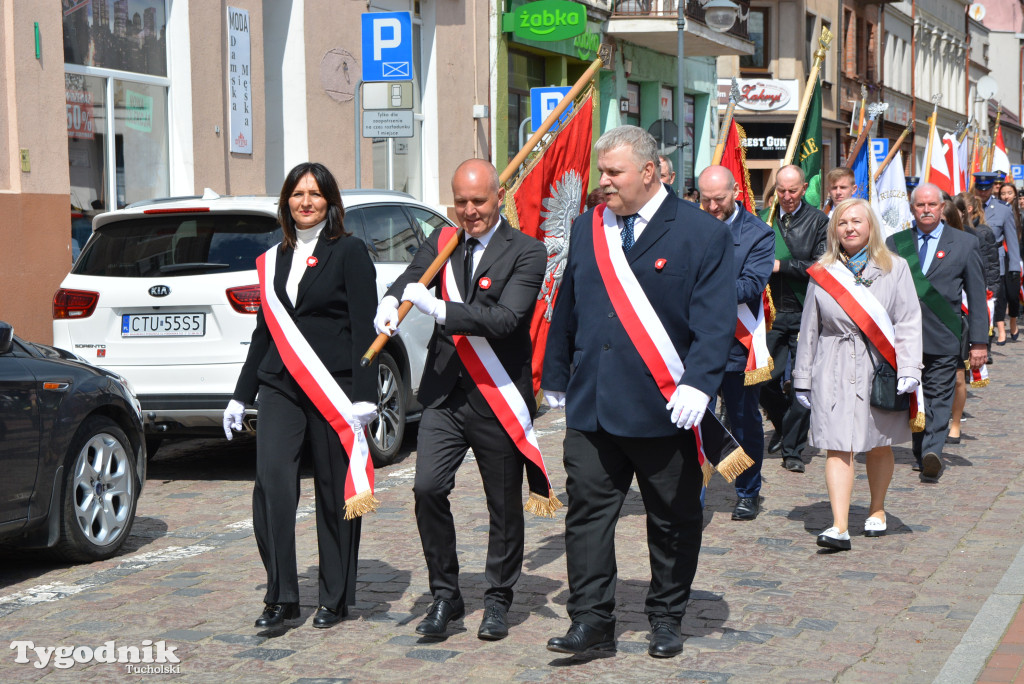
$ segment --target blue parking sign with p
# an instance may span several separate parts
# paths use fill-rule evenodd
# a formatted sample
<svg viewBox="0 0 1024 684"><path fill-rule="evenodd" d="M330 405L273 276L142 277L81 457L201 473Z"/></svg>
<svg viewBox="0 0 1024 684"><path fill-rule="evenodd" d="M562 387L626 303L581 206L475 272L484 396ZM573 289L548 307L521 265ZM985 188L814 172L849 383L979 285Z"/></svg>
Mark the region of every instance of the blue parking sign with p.
<svg viewBox="0 0 1024 684"><path fill-rule="evenodd" d="M411 16L409 12L370 12L362 14L362 53L363 73L362 78L363 82L386 81L401 81L412 80L413 40Z"/></svg>
<svg viewBox="0 0 1024 684"><path fill-rule="evenodd" d="M1011 165L1011 178L1015 181L1020 180L1024 180L1024 165Z"/></svg>
<svg viewBox="0 0 1024 684"><path fill-rule="evenodd" d="M571 91L571 87L535 87L530 89L531 105L531 126L534 131L538 130L543 122L552 111L556 109L561 100ZM559 120L550 130L555 131L559 125L564 123L573 110L571 104L563 113Z"/></svg>
<svg viewBox="0 0 1024 684"><path fill-rule="evenodd" d="M870 140L871 147L871 151L877 163L883 162L888 154L890 142L888 138L876 138Z"/></svg>

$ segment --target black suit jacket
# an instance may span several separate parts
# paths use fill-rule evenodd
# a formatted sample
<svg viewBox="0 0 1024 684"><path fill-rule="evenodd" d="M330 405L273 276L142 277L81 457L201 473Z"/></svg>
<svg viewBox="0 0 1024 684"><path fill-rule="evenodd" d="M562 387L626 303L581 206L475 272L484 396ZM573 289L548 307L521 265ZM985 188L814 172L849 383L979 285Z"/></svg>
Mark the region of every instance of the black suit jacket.
<svg viewBox="0 0 1024 684"><path fill-rule="evenodd" d="M591 433L599 428L622 437L665 437L681 432L671 421L664 397L613 308L595 260L592 209L576 219L572 227L569 257L556 302L546 345L542 385L545 390L566 392L566 426ZM686 367L681 382L713 397L720 386L736 326L737 309L733 238L726 225L684 200L668 195L625 257Z"/></svg>
<svg viewBox="0 0 1024 684"><path fill-rule="evenodd" d="M482 337L486 339L533 413L537 407L532 385L532 345L530 333L531 321L546 268L547 254L543 243L514 229L502 218L474 272L474 281L469 293L463 292L465 244L463 239L451 257L453 273L465 303L446 302L445 325L436 324L428 346L428 353L418 394L419 403L431 409L446 399L462 375L468 379L455 348L452 335L457 334ZM435 230L420 247L408 268L393 284L386 294L400 300L406 285L418 281L437 254L441 230ZM482 410L487 403L472 383L463 381L471 403ZM440 273L429 283L439 298ZM485 276L491 280L488 288L480 288L480 279Z"/></svg>
<svg viewBox="0 0 1024 684"><path fill-rule="evenodd" d="M375 338L373 323L377 302L375 269L363 241L351 236L330 240L321 234L314 249L317 265L313 267L292 263L293 249L283 249L278 252L274 287L278 297L307 341L333 376L352 379L351 401L377 401L376 372L373 364L365 368L360 367L360 359ZM261 306L247 356L233 395L239 402L252 404L260 383L272 384L287 376L288 372L266 324ZM296 302L294 307L286 293L286 284L292 266L307 269L299 283Z"/></svg>
<svg viewBox="0 0 1024 684"><path fill-rule="evenodd" d="M961 334L973 344L986 344L988 340L988 318L983 270L977 237L945 225L928 270L925 276L959 316L961 308L961 292L966 292L970 314L968 324ZM961 355L961 342L927 305L921 303L922 317L923 353L934 355ZM885 242L891 250L896 251L891 237ZM916 249L916 225L908 230L913 231Z"/></svg>

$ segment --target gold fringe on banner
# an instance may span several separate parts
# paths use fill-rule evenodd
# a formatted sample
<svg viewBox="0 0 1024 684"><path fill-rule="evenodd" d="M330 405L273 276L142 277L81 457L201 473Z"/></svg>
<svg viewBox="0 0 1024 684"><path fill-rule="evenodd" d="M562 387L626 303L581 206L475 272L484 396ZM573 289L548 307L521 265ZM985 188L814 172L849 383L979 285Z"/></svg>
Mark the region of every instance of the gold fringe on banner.
<svg viewBox="0 0 1024 684"><path fill-rule="evenodd" d="M371 491L364 491L345 501L345 511L344 520L350 520L375 511L380 504Z"/></svg>
<svg viewBox="0 0 1024 684"><path fill-rule="evenodd" d="M925 413L923 408L919 407L918 413L909 420L909 424L913 433L918 433L923 431L925 426Z"/></svg>
<svg viewBox="0 0 1024 684"><path fill-rule="evenodd" d="M540 517L554 518L557 510L563 507L562 503L556 496L553 491L549 491L549 496L546 498L531 491L524 510Z"/></svg>
<svg viewBox="0 0 1024 684"><path fill-rule="evenodd" d="M988 386L990 383L990 378L986 378L976 381L972 380L970 383L971 388L980 388ZM969 361L965 361L966 372L970 378L971 372L970 363ZM990 331L990 335L992 334Z"/></svg>
<svg viewBox="0 0 1024 684"><path fill-rule="evenodd" d="M771 292L770 285L766 285L765 290L769 306L769 315L766 319L766 331L770 331L772 329L774 321L776 317L776 310Z"/></svg>
<svg viewBox="0 0 1024 684"><path fill-rule="evenodd" d="M712 475L715 471L714 467L709 460L706 459L701 467L703 482L703 486L706 487L710 481Z"/></svg>
<svg viewBox="0 0 1024 684"><path fill-rule="evenodd" d="M738 448L722 459L717 467L717 471L723 476L726 481L732 483L739 475L749 468L754 465L754 461L744 452L742 448Z"/></svg>
<svg viewBox="0 0 1024 684"><path fill-rule="evenodd" d="M766 366L745 372L744 377L744 386L756 385L768 381L774 368L774 360L769 356Z"/></svg>

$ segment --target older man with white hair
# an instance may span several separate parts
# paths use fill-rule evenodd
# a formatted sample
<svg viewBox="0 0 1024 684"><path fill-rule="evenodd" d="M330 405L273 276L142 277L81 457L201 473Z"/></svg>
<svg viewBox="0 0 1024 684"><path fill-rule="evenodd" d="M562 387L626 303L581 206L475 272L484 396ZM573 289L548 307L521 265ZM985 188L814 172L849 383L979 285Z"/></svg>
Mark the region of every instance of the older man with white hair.
<svg viewBox="0 0 1024 684"><path fill-rule="evenodd" d="M911 210L915 219L914 226L889 237L885 243L908 262L921 303L923 347L922 389L925 401L925 431L913 434L914 469L919 470L924 478L933 479L938 477L943 467L940 456L947 434L956 382L956 371L964 361L969 343L969 360L972 370L985 364L987 354L988 326L985 283L978 239L971 234L950 228L942 221L943 198L941 189L932 183L921 183L911 194ZM960 312L964 292L969 310L966 330Z"/></svg>

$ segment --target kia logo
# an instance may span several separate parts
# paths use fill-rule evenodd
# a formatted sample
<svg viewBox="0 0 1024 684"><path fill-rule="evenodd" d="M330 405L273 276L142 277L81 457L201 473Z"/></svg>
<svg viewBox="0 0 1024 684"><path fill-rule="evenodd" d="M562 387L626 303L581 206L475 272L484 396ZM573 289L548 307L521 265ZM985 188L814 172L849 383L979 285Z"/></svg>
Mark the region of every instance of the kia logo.
<svg viewBox="0 0 1024 684"><path fill-rule="evenodd" d="M148 291L151 296L156 297L164 297L170 294L170 288L165 285L156 285L151 287Z"/></svg>

